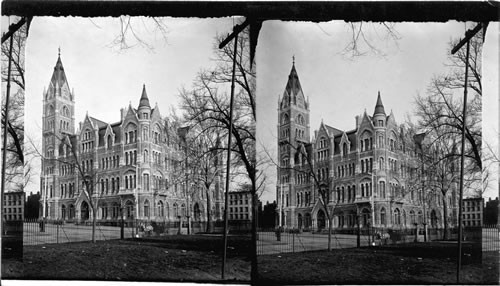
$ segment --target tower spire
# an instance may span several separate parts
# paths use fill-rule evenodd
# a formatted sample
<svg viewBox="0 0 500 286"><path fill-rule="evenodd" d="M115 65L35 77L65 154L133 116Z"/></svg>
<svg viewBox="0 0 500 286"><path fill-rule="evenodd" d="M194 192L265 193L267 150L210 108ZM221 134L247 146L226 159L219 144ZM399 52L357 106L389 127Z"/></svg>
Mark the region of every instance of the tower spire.
<svg viewBox="0 0 500 286"><path fill-rule="evenodd" d="M377 114L386 114L385 111L384 106L381 99L380 91L378 91L378 96L376 106L375 105L374 115Z"/></svg>
<svg viewBox="0 0 500 286"><path fill-rule="evenodd" d="M143 88L142 93L140 100L139 107L140 108L144 106L150 108L151 108L148 97L146 91L145 84L143 84Z"/></svg>

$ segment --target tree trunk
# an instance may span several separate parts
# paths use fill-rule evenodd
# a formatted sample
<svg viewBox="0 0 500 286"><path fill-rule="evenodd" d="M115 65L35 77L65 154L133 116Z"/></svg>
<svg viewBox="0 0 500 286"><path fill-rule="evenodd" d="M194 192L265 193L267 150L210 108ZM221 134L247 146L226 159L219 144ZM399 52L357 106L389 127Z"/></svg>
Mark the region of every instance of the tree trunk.
<svg viewBox="0 0 500 286"><path fill-rule="evenodd" d="M92 242L95 243L96 241L95 233L96 229L96 211L95 207L93 208L92 209L93 216L92 221Z"/></svg>
<svg viewBox="0 0 500 286"><path fill-rule="evenodd" d="M328 215L328 220L329 224L328 229L328 251L331 251L331 240L332 224L333 219L332 215Z"/></svg>
<svg viewBox="0 0 500 286"><path fill-rule="evenodd" d="M252 246L251 253L253 253L251 263L251 281L256 281L258 272L257 255L257 221L256 216L258 212L257 209L257 194L256 183L255 170L252 170L251 174L252 192Z"/></svg>
<svg viewBox="0 0 500 286"><path fill-rule="evenodd" d="M442 198L443 204L443 223L444 229L443 240L447 240L448 238L448 223L447 219L448 215L447 205L446 198L446 194L443 194L443 200Z"/></svg>
<svg viewBox="0 0 500 286"><path fill-rule="evenodd" d="M207 233L211 233L212 231L212 227L211 210L211 199L209 191L209 188L206 188L207 206L207 222L206 231Z"/></svg>

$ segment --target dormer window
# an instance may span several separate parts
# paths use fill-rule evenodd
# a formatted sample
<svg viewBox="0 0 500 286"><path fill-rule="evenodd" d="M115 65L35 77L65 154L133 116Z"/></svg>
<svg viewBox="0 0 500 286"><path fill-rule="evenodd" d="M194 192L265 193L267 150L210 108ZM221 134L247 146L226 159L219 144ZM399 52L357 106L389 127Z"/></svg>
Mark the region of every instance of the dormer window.
<svg viewBox="0 0 500 286"><path fill-rule="evenodd" d="M384 127L383 120L378 120L378 126L383 127L383 125Z"/></svg>
<svg viewBox="0 0 500 286"><path fill-rule="evenodd" d="M144 112L142 117L144 118L142 119L148 119L148 113L146 112Z"/></svg>

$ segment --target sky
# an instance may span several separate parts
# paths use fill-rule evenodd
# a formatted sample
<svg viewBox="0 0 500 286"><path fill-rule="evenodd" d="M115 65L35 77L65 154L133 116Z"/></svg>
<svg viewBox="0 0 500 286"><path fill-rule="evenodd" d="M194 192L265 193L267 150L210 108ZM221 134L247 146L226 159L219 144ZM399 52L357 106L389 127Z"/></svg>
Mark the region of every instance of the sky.
<svg viewBox="0 0 500 286"><path fill-rule="evenodd" d="M25 125L26 135L41 148L42 129L41 128L43 90L48 87L60 48L61 58L70 88L74 90L75 98L75 120L77 129L79 122L83 122L86 112L91 116L110 123L120 121L120 108L126 108L130 102L134 108L138 106L144 83L152 107L156 102L163 117L170 114L171 106L177 106L179 90L184 86L189 88L199 70L213 65L214 38L218 34L224 35L230 33L237 18L201 19L161 18L167 29L166 38L158 31L150 18L133 18L131 22L136 34L153 49L142 46L129 34L128 40L134 47L124 50L119 50L117 45L111 44L120 32L120 21L116 18L35 17L31 25L26 50L26 83ZM36 193L39 189L40 159L33 159L36 173L25 191Z"/></svg>
<svg viewBox="0 0 500 286"><path fill-rule="evenodd" d="M463 37L466 27L464 22L430 23L397 23L395 27L399 39L395 41L386 37L383 26L377 23L362 23L366 39L383 54L368 53L359 57L351 57L342 52L351 41L352 34L348 24L342 21L323 23L268 21L263 24L257 49L257 152L264 157L266 152L276 158L278 111L278 98L283 94L292 65L293 57L304 95L309 98L311 137L319 127L321 122L342 130L352 130L355 126L355 115L360 115L366 110L369 115L373 114L379 90L387 113L393 112L397 123L403 123L408 115L412 115L414 98L417 94L424 94L432 76L446 72L445 65L449 43L452 38ZM490 82L494 93L487 99L484 95L483 126L494 133L493 139L498 139L498 75L496 83ZM266 186L261 198L263 202L275 200L276 180L276 167L271 164L266 170ZM489 28L486 43L496 43L496 60L491 60L492 54L484 56L483 64L498 72L498 25L492 24ZM493 175L492 189L485 195L495 198L498 194L497 171ZM491 145L497 147L497 140L492 140ZM367 51L366 47L361 46L363 51Z"/></svg>

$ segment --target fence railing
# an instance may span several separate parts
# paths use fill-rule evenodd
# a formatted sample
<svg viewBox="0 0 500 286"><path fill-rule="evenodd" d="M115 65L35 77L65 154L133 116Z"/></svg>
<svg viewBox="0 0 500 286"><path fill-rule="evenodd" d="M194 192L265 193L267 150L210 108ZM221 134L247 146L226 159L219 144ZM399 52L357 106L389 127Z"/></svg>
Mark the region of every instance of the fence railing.
<svg viewBox="0 0 500 286"><path fill-rule="evenodd" d="M53 243L62 243L84 241L92 241L92 220L86 220L73 221L67 220L29 219L25 219L20 225L24 245L33 245ZM183 234L187 234L188 225L187 221L161 221L155 220L126 219L122 220L96 220L95 240L105 240L125 238L153 237L157 236ZM241 221L233 222L229 221L229 233L237 233L248 232L252 229L250 221ZM191 221L191 234L207 232L207 222ZM223 233L224 221L212 221L210 231L216 233Z"/></svg>
<svg viewBox="0 0 500 286"><path fill-rule="evenodd" d="M482 246L482 251L492 251L499 252L500 250L500 225L485 225L481 228L481 232L482 238L481 237Z"/></svg>
<svg viewBox="0 0 500 286"><path fill-rule="evenodd" d="M444 229L432 228L427 229L427 236L425 237L423 228L395 228L368 227L359 229L359 239L358 237L358 228L351 228L333 229L331 237L331 248L351 248L358 247L358 239L360 247L367 246L376 246L406 243L442 240L444 239L452 241L458 239L458 228L450 228L446 230L446 236ZM261 229L258 231L257 250L257 255L292 252L320 250L328 248L328 231L324 230L312 232L308 230L288 229L269 229L265 230ZM483 250L487 249L491 249L495 250L499 248L500 243L498 239L499 231L498 225L493 227L465 227L463 230L463 239L472 242L483 242Z"/></svg>
<svg viewBox="0 0 500 286"><path fill-rule="evenodd" d="M26 219L23 223L23 245L34 245L54 243L62 243L86 241L92 241L92 221L87 221L73 222L69 221L41 219ZM100 240L121 239L121 224L113 226L114 225L105 225L100 223L96 223L95 234L95 239ZM124 221L123 234L124 239L133 237L136 232L135 227L135 222L129 220Z"/></svg>

